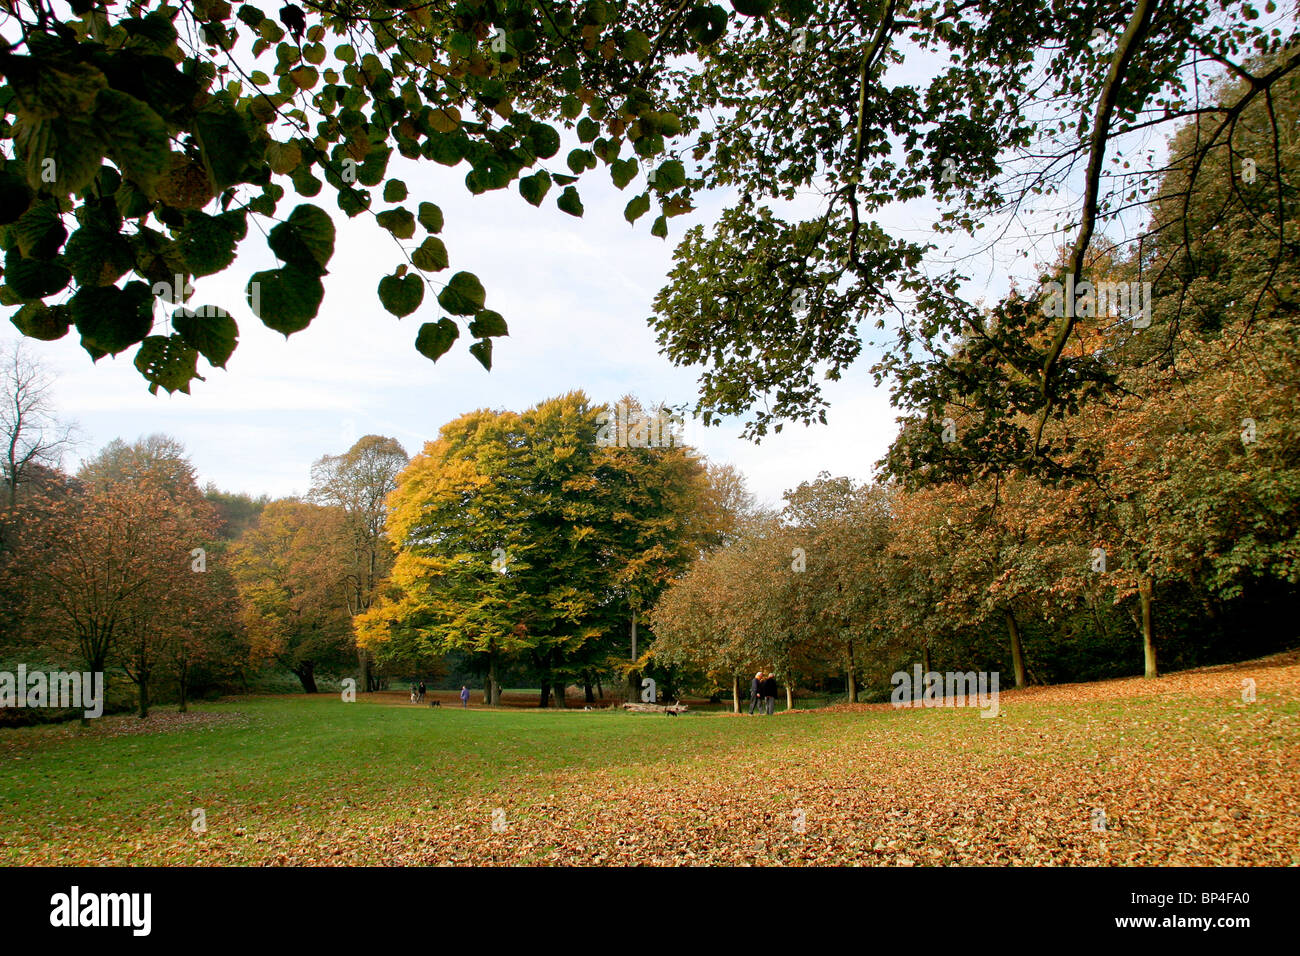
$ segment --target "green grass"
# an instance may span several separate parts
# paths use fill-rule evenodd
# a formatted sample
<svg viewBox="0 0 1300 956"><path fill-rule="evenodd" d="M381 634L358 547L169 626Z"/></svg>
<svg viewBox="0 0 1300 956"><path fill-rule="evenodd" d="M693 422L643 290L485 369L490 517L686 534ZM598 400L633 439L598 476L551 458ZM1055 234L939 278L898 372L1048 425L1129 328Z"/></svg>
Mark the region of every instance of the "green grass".
<svg viewBox="0 0 1300 956"><path fill-rule="evenodd" d="M472 813L497 805L525 808L556 804L591 782L591 794L607 794L601 787L710 785L732 780L737 793L747 793L746 768L754 765L767 780L799 786L804 767L861 767L863 775L854 785L871 789L894 779L891 768L922 760L942 769L949 754L972 766L992 769L1013 759L1027 768L1086 767L1117 754L1159 756L1245 744L1262 759L1295 746L1296 696L1260 694L1260 707L1242 708L1228 696L1167 695L1070 703L1043 701L1004 706L1005 716L987 721L969 710L933 709L799 713L771 718L695 713L673 718L611 711L429 708L382 697L344 703L335 695L242 698L195 706L194 712L209 722L171 725L170 710L157 712L162 728L138 734L134 717L107 718L85 731L71 725L0 730L0 862L200 862L212 850L190 833L191 810L204 809L210 830L226 842L236 828L250 837L220 861L278 859L267 847L324 839L362 824L375 832L419 833L434 814ZM384 861L379 847L368 862Z"/></svg>
<svg viewBox="0 0 1300 956"><path fill-rule="evenodd" d="M289 819L322 825L357 806L380 807L380 812L400 815L404 808L496 791L542 792L548 774L616 766L633 775L644 765L668 766L723 747L758 746L790 729L757 717L740 721L700 715L665 718L612 711L463 710L445 706L436 710L365 699L345 705L334 695L250 698L193 706L195 714L228 715L229 721L169 732L110 736L96 726L84 734L69 725L0 730L0 804L5 808L0 833L0 862L12 862L35 844L58 843L70 830L113 843L119 835L187 832L192 808L203 808L209 819L238 819L246 829L278 829Z"/></svg>

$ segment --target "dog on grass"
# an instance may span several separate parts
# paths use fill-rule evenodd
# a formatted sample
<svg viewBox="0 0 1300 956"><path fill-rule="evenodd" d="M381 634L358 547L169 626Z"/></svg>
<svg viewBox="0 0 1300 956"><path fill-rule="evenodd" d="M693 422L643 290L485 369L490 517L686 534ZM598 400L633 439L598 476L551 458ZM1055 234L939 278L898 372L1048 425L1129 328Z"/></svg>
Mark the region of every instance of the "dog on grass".
<svg viewBox="0 0 1300 956"><path fill-rule="evenodd" d="M436 700L430 700L429 705L431 707L441 707L441 701L434 699Z"/></svg>

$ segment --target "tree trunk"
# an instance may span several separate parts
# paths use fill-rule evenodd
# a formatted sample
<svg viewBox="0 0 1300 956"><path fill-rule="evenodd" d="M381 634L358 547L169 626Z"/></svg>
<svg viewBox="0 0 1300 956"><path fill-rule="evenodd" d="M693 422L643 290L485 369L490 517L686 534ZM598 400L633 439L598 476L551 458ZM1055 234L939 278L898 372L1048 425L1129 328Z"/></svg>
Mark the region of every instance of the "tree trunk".
<svg viewBox="0 0 1300 956"><path fill-rule="evenodd" d="M555 705L557 709L565 709L566 705L566 684L563 682L558 682L553 685L554 691Z"/></svg>
<svg viewBox="0 0 1300 956"><path fill-rule="evenodd" d="M640 700L641 682L641 671L634 669L628 673L627 684L627 700L635 702Z"/></svg>
<svg viewBox="0 0 1300 956"><path fill-rule="evenodd" d="M372 691L371 680L372 682L370 659L367 650L363 647L357 646L358 670L358 685L365 691Z"/></svg>
<svg viewBox="0 0 1300 956"><path fill-rule="evenodd" d="M741 714L740 693L740 676L733 676L733 711L737 714Z"/></svg>
<svg viewBox="0 0 1300 956"><path fill-rule="evenodd" d="M925 679L924 675L928 674L931 669L931 657L928 643L923 643L922 648L922 668L923 680Z"/></svg>
<svg viewBox="0 0 1300 956"><path fill-rule="evenodd" d="M1103 641L1108 640L1108 634L1098 606L1098 602L1095 598L1090 596L1088 602L1092 610L1094 620L1097 626L1098 632Z"/></svg>
<svg viewBox="0 0 1300 956"><path fill-rule="evenodd" d="M490 706L499 706L501 689L496 677L497 671L495 650L490 648L487 682L485 693L485 702Z"/></svg>
<svg viewBox="0 0 1300 956"><path fill-rule="evenodd" d="M1154 678L1158 676L1157 660L1152 625L1152 610L1153 582L1150 576L1143 576L1139 582L1139 594L1141 610L1141 627L1143 639L1144 657L1144 677L1149 678Z"/></svg>
<svg viewBox="0 0 1300 956"><path fill-rule="evenodd" d="M598 698L602 700L604 699L603 688L599 674L597 674L595 679L597 688Z"/></svg>
<svg viewBox="0 0 1300 956"><path fill-rule="evenodd" d="M583 678L584 686L584 702L589 705L595 703L595 698L591 678L589 672L584 672Z"/></svg>
<svg viewBox="0 0 1300 956"><path fill-rule="evenodd" d="M787 681L785 687L787 703L787 710L793 710L793 698L792 685L790 681Z"/></svg>
<svg viewBox="0 0 1300 956"><path fill-rule="evenodd" d="M178 712L183 713L187 712L187 668L183 666L179 668L178 681L179 697Z"/></svg>
<svg viewBox="0 0 1300 956"><path fill-rule="evenodd" d="M1004 611L1010 640L1014 675L1015 685L1018 688L1025 686L1027 681L1020 635L1014 613L1009 608Z"/></svg>
<svg viewBox="0 0 1300 956"><path fill-rule="evenodd" d="M637 615L636 608L633 606L631 617L631 660L637 661Z"/></svg>
<svg viewBox="0 0 1300 956"><path fill-rule="evenodd" d="M846 677L848 700L849 703L857 703L857 694L855 670L855 666L852 643L851 640L847 646L848 652L848 663L846 671Z"/></svg>
<svg viewBox="0 0 1300 956"><path fill-rule="evenodd" d="M298 677L305 693L314 694L318 692L317 686L314 676L314 664L310 662L300 664L297 668L293 669L293 673Z"/></svg>
<svg viewBox="0 0 1300 956"><path fill-rule="evenodd" d="M539 705L539 709L545 709L549 706L551 690L551 686L547 678L543 678L541 682Z"/></svg>
<svg viewBox="0 0 1300 956"><path fill-rule="evenodd" d="M139 712L138 716L142 719L146 719L149 714L149 708L150 704L148 686L148 678L146 674L142 673L138 682L139 694Z"/></svg>

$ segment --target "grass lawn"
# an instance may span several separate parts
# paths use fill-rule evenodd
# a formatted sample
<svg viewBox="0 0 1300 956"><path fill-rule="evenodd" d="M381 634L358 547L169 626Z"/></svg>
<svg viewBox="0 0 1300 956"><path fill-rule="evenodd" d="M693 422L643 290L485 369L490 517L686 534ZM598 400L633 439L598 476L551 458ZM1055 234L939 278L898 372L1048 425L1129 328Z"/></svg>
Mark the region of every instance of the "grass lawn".
<svg viewBox="0 0 1300 956"><path fill-rule="evenodd" d="M345 704L335 695L242 698L199 706L192 714L104 718L85 730L69 725L0 730L0 864L610 863L1115 864L1300 864L1300 655L1294 654L1164 677L1003 692L999 718L981 718L975 709L894 710L887 705L858 705L761 717L693 713L677 718L610 712L462 709L411 705L399 694ZM1257 700L1242 700L1242 679L1256 680ZM192 832L194 809L205 811L207 832Z"/></svg>

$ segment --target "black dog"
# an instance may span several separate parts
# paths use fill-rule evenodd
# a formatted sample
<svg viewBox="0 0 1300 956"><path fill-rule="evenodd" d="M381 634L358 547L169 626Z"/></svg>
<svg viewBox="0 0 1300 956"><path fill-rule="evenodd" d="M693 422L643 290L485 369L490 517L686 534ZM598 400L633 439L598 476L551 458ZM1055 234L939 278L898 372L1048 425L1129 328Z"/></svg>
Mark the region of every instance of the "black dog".
<svg viewBox="0 0 1300 956"><path fill-rule="evenodd" d="M431 700L429 704L430 707L440 707L442 703L438 700Z"/></svg>

